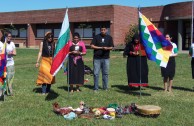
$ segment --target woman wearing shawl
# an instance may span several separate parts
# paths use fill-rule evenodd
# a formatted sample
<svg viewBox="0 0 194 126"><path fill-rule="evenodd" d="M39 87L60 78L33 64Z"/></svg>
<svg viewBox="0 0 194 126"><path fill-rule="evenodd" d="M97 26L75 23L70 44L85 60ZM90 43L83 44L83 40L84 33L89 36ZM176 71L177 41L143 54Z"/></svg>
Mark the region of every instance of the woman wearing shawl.
<svg viewBox="0 0 194 126"><path fill-rule="evenodd" d="M148 70L147 59L144 48L143 47L140 43L139 39L139 35L137 34L136 33L132 39L132 41L127 44L124 51L124 55L127 56L127 70L128 84L130 87L135 86L148 86Z"/></svg>
<svg viewBox="0 0 194 126"><path fill-rule="evenodd" d="M42 94L45 95L45 94L50 92L51 84L54 84L55 82L55 77L53 77L50 73L51 66L54 53L55 45L53 38L53 34L51 32L47 32L45 35L43 42L40 43L40 47L37 60L36 65L36 67L39 67L39 71L38 78L36 82L37 85L41 85L42 87ZM41 63L40 60L40 58L41 59ZM40 64L40 68L39 66ZM42 60L41 58L42 57Z"/></svg>
<svg viewBox="0 0 194 126"><path fill-rule="evenodd" d="M80 37L79 33L74 33L73 37L73 41L71 42L70 40L69 51L69 64L68 62L69 68L68 66L69 70L69 73L68 71L69 77L68 75L69 79L69 82L71 90L71 94L74 90L73 89L73 85L76 85L76 91L78 92L80 91L79 86L82 86L84 83L84 65L83 58L82 56L86 54L86 49L85 45L83 41L80 41Z"/></svg>

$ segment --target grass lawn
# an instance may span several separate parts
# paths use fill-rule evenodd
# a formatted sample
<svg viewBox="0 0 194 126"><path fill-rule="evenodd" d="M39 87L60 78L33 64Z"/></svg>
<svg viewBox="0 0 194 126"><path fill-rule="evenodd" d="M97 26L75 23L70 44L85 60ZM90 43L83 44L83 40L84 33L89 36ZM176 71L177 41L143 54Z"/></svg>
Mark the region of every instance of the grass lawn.
<svg viewBox="0 0 194 126"><path fill-rule="evenodd" d="M179 54L176 58L176 73L173 85L173 94L168 93L164 93L162 78L160 74L160 68L153 62L148 61L149 65L149 87L142 87L142 96L139 98L139 90L137 89L130 90L127 84L126 65L126 60L128 59L122 57L122 53L118 52L111 52L111 57L109 83L109 91L100 90L98 94L93 92L93 77L89 75L84 76L90 80L81 88L82 92L78 92L68 95L66 74L65 76L62 69L56 76L56 83L52 87L52 93L45 96L40 95L41 89L42 88L35 86L38 70L35 66L36 58L37 60L38 50L32 49L17 49L17 55L15 58L15 65L16 71L14 83L14 97L7 96L5 101L0 101L0 126L40 126L44 125L53 126L92 126L96 125L107 126L130 126L128 125L137 126L155 126L159 125L164 126L175 126L180 125L189 126L194 125L194 90L193 92L194 81L191 77L190 59L187 54ZM106 106L111 103L116 103L120 105L128 105L134 102L140 105L156 105L162 107L161 114L158 118L149 118L136 116L132 114L126 115L122 118L113 120L95 119L84 119L78 118L71 121L66 120L61 116L56 115L52 110L52 103L57 102L62 106L71 106L75 108L79 107L79 103L82 99L89 107L99 107ZM89 49L87 54L84 58L86 64L92 68L92 51ZM100 80L100 88L102 84Z"/></svg>

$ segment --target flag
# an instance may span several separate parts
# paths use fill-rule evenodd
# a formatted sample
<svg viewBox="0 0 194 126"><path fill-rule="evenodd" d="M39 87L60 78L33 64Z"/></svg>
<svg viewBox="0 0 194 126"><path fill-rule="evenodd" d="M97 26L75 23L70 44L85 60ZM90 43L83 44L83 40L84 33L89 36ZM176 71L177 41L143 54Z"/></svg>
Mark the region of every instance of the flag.
<svg viewBox="0 0 194 126"><path fill-rule="evenodd" d="M7 75L6 68L6 42L4 42L3 47L1 50L3 51L1 52L0 53L0 84L1 82L0 86L3 91L3 95L5 92L7 87L6 86L6 73Z"/></svg>
<svg viewBox="0 0 194 126"><path fill-rule="evenodd" d="M68 43L70 36L69 22L68 15L68 10L67 8L66 12L62 25L60 33L58 39L54 54L53 62L52 63L50 72L54 77L60 69L62 67L63 63L68 55L69 51L69 45Z"/></svg>
<svg viewBox="0 0 194 126"><path fill-rule="evenodd" d="M139 12L139 23L140 35L141 41L145 49L146 53L148 59L157 63L159 66L164 67L166 68L171 52L173 47L171 43L165 39L165 38L159 30L147 19L144 15Z"/></svg>
<svg viewBox="0 0 194 126"><path fill-rule="evenodd" d="M0 54L0 83L4 84L4 80L6 77L6 41L3 46L2 52Z"/></svg>

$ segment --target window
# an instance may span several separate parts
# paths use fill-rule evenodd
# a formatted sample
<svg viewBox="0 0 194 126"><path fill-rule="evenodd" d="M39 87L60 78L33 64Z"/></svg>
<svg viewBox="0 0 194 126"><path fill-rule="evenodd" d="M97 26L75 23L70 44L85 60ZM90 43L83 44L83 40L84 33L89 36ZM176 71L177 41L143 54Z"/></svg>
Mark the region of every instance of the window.
<svg viewBox="0 0 194 126"><path fill-rule="evenodd" d="M163 34L164 34L164 28L158 28L159 31Z"/></svg>
<svg viewBox="0 0 194 126"><path fill-rule="evenodd" d="M18 30L13 29L15 30L13 30L12 28L11 32L12 36L18 36Z"/></svg>
<svg viewBox="0 0 194 126"><path fill-rule="evenodd" d="M191 44L191 24L190 26L191 22L189 21L184 21L183 24L183 40L182 49L184 50L188 50Z"/></svg>
<svg viewBox="0 0 194 126"><path fill-rule="evenodd" d="M106 22L88 22L74 23L74 32L78 32L80 35L80 37L85 38L92 38L96 35L100 33L100 26L106 26L108 31L107 30L107 34L110 34L110 22L108 21L104 21Z"/></svg>
<svg viewBox="0 0 194 126"><path fill-rule="evenodd" d="M62 24L60 23L48 23L46 24L36 24L36 29L37 29L36 33L36 37L38 38L42 38L46 35L44 34L47 33L49 31L53 33L54 38L58 38L60 33L61 27Z"/></svg>
<svg viewBox="0 0 194 126"><path fill-rule="evenodd" d="M58 38L60 33L60 29L54 29L54 37L57 38Z"/></svg>
<svg viewBox="0 0 194 126"><path fill-rule="evenodd" d="M19 31L20 34L19 37L24 38L28 37L27 36L27 30L26 29L22 29L22 27Z"/></svg>
<svg viewBox="0 0 194 126"><path fill-rule="evenodd" d="M99 34L100 32L100 28L95 28L95 35Z"/></svg>
<svg viewBox="0 0 194 126"><path fill-rule="evenodd" d="M95 35L100 34L100 28L95 28ZM107 28L107 34L111 35L110 34L110 28Z"/></svg>
<svg viewBox="0 0 194 126"><path fill-rule="evenodd" d="M88 38L92 38L93 37L92 34L92 28L85 28L84 31L84 37Z"/></svg>
<svg viewBox="0 0 194 126"><path fill-rule="evenodd" d="M10 32L11 32L11 33L14 39L15 38L26 38L27 36L27 25L15 25L11 24L13 25L5 25L4 29L5 29Z"/></svg>
<svg viewBox="0 0 194 126"><path fill-rule="evenodd" d="M81 38L92 38L93 36L93 32L92 28L75 28L75 30L74 31L79 33Z"/></svg>
<svg viewBox="0 0 194 126"><path fill-rule="evenodd" d="M83 29L79 28L75 28L74 31L75 32L79 33L80 37L84 38L83 37Z"/></svg>
<svg viewBox="0 0 194 126"><path fill-rule="evenodd" d="M37 29L37 37L40 38L44 37L46 33L46 32L51 31L53 30L50 29Z"/></svg>
<svg viewBox="0 0 194 126"><path fill-rule="evenodd" d="M44 29L37 29L37 37L44 37Z"/></svg>

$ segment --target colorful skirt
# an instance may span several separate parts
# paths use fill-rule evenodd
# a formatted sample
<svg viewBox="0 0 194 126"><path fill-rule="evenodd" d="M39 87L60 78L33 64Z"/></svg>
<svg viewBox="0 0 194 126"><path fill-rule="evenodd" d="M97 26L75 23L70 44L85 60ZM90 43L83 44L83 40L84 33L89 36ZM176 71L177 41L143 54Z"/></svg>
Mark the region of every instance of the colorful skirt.
<svg viewBox="0 0 194 126"><path fill-rule="evenodd" d="M36 83L37 85L48 84L54 84L55 82L55 77L50 74L50 72L52 61L52 57L42 57L42 59L40 65L38 76Z"/></svg>

